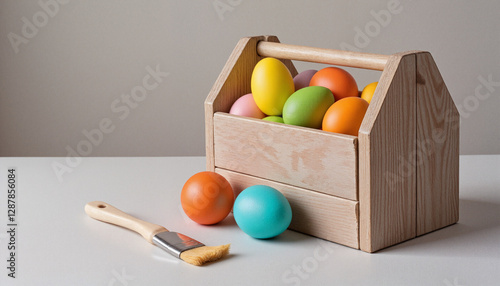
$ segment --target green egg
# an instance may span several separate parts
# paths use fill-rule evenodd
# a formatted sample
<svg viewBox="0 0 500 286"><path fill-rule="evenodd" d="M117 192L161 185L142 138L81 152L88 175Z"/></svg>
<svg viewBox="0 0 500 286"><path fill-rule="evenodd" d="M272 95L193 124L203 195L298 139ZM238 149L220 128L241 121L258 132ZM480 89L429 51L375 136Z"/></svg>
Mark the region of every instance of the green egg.
<svg viewBox="0 0 500 286"><path fill-rule="evenodd" d="M321 128L324 115L328 109L335 101L332 92L327 88L320 86L310 86L301 89L292 94L285 103L283 110L283 120L285 124L301 126L313 128Z"/></svg>
<svg viewBox="0 0 500 286"><path fill-rule="evenodd" d="M284 123L283 118L280 116L268 116L262 119L264 120L274 122Z"/></svg>

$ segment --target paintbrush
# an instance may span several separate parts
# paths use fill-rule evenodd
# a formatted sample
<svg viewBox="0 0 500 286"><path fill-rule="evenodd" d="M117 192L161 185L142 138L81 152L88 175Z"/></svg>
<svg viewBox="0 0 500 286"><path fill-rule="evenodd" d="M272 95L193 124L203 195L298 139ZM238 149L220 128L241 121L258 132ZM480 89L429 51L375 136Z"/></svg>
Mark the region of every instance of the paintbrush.
<svg viewBox="0 0 500 286"><path fill-rule="evenodd" d="M86 203L85 211L89 216L97 220L117 225L134 231L140 234L149 242L158 246L174 256L183 260L193 265L200 266L207 262L218 260L229 253L229 244L214 247L206 246L198 241L179 233L169 231L164 227L141 220L129 215L107 203L99 201Z"/></svg>

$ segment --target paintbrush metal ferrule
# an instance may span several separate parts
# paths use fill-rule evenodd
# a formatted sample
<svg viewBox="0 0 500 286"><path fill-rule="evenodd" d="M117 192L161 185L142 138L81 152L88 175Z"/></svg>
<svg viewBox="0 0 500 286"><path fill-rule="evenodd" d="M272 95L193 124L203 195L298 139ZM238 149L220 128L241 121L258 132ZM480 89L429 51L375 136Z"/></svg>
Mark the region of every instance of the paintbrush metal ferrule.
<svg viewBox="0 0 500 286"><path fill-rule="evenodd" d="M154 244L176 257L179 258L182 252L195 248L205 246L205 245L194 239L185 235L175 232L166 231L155 234L152 240Z"/></svg>

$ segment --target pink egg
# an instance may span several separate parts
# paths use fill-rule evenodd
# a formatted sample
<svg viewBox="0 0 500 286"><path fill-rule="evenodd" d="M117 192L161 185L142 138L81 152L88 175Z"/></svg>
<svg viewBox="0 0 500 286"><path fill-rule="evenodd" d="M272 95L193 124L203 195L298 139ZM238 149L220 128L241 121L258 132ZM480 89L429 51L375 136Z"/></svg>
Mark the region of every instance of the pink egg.
<svg viewBox="0 0 500 286"><path fill-rule="evenodd" d="M229 112L231 114L261 119L267 116L265 114L259 109L254 100L253 95L250 93L241 97L234 102Z"/></svg>
<svg viewBox="0 0 500 286"><path fill-rule="evenodd" d="M309 86L309 84L310 80L317 71L312 69L310 70L306 70L301 72L295 76L293 80L295 85L295 89L296 91L302 88Z"/></svg>

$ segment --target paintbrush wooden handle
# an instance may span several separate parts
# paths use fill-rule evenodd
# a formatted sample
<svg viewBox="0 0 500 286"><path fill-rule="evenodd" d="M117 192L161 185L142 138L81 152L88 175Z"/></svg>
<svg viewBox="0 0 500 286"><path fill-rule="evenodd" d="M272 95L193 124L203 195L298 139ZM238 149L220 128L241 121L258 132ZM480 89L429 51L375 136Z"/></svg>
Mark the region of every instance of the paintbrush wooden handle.
<svg viewBox="0 0 500 286"><path fill-rule="evenodd" d="M159 225L154 224L141 220L130 215L122 211L107 203L100 201L94 201L86 204L85 207L85 212L91 217L97 220L117 225L134 231L142 235L148 242L153 243L153 236L161 232L168 231L167 229Z"/></svg>

